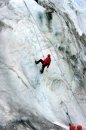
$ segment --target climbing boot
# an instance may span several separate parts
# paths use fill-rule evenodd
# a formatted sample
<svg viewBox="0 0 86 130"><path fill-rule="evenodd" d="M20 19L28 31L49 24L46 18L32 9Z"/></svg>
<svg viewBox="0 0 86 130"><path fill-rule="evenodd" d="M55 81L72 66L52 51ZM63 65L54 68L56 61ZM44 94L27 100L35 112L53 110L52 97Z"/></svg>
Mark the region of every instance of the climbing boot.
<svg viewBox="0 0 86 130"><path fill-rule="evenodd" d="M40 70L41 75L43 72L43 70Z"/></svg>

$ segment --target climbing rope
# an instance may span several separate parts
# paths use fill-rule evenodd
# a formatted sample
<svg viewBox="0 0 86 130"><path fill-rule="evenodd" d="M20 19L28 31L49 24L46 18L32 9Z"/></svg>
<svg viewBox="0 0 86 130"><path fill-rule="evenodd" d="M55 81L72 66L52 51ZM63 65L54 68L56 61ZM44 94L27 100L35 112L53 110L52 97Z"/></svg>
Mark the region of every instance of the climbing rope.
<svg viewBox="0 0 86 130"><path fill-rule="evenodd" d="M23 0L24 3L29 13L29 9L25 1ZM29 15L30 17L30 14Z"/></svg>
<svg viewBox="0 0 86 130"><path fill-rule="evenodd" d="M60 104L64 107L62 107L64 110L66 115L69 120L70 124L72 124L72 122L68 109L66 104L65 104L62 100Z"/></svg>
<svg viewBox="0 0 86 130"><path fill-rule="evenodd" d="M57 61L55 58L51 50L50 51L51 52L53 57L54 57L54 60L55 60L59 68L59 69L66 85L67 89L70 89L71 92L71 91L78 105L78 104L82 112L85 115L86 118L86 116L85 113L83 112L81 107L73 92L72 89L70 89L71 88L73 87L68 82L64 76L64 74L63 74L62 70L60 68ZM35 20L29 8L28 9L31 15L33 17L33 19L34 20L41 34L43 35L42 32L41 32L37 23ZM37 38L41 51L42 51L42 47L41 47L38 37ZM51 44L53 46L53 43L45 35L46 39L48 39ZM57 51L54 46L54 48L56 53ZM33 26L35 30L34 24ZM23 0L25 4L25 1ZM67 114L69 116L68 112ZM35 33L37 32L35 31ZM36 34L36 36L38 35ZM42 54L44 53L42 52ZM70 86L70 88L69 87ZM44 57L44 56L43 56Z"/></svg>
<svg viewBox="0 0 86 130"><path fill-rule="evenodd" d="M41 45L36 32L34 24L32 23L35 33L35 35L36 35L39 46L42 53L43 59L44 57L44 56ZM25 1L23 0L26 7L28 11L28 13L29 11L31 15L34 21L35 21L35 19L32 14ZM37 23L36 24L37 26Z"/></svg>

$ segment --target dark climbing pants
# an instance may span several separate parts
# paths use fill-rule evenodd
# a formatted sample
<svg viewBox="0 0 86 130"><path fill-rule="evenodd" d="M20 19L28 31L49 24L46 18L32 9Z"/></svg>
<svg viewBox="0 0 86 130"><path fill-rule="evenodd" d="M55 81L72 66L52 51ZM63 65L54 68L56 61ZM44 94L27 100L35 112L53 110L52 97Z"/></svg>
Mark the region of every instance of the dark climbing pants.
<svg viewBox="0 0 86 130"><path fill-rule="evenodd" d="M38 0L34 0L37 2L38 4Z"/></svg>
<svg viewBox="0 0 86 130"><path fill-rule="evenodd" d="M39 64L41 61L42 65L42 69L40 71L42 74L44 72L44 68L49 65L47 64L45 64L44 66L43 61L41 58L40 60L36 61L36 64Z"/></svg>

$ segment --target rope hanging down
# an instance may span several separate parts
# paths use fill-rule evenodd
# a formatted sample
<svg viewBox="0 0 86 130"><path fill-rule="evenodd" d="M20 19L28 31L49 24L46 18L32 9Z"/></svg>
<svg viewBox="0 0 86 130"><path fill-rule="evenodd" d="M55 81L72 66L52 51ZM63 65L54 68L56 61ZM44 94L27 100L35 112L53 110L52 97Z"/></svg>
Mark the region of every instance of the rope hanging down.
<svg viewBox="0 0 86 130"><path fill-rule="evenodd" d="M59 66L60 72L61 70L62 75L64 78L67 88L69 89L69 85L70 87L71 88L71 86L65 78L63 73L62 72L62 71ZM83 112L81 107L74 94L72 90L70 89L70 90L72 93L76 101L80 108L82 112L85 116L86 117L85 113ZM37 24L37 23L34 18L29 8L28 7L29 6L27 6L29 13L30 11L30 13L34 20L40 32L41 32ZM39 41L38 41L41 51L42 51L42 48ZM45 36L49 41L51 44L52 45L54 44ZM58 61L56 60L54 56L53 56L56 62ZM35 28L33 24L34 30ZM25 4L25 1L23 0L24 2ZM24 5L26 6L27 4ZM42 36L42 33L41 34ZM37 35L37 34L36 33L36 35ZM38 37L37 38L38 40ZM56 49L55 50L56 52ZM42 53L43 53L44 52L42 52ZM43 56L44 58L44 55ZM57 64L58 64L59 63L57 63Z"/></svg>
<svg viewBox="0 0 86 130"><path fill-rule="evenodd" d="M62 100L60 104L64 107L62 107L64 110L65 114L66 114L68 119L69 119L70 124L72 124L71 118L68 111L67 105L66 105Z"/></svg>
<svg viewBox="0 0 86 130"><path fill-rule="evenodd" d="M28 13L29 11L31 15L37 26L42 36L44 37L41 31L40 30L40 29L35 19L32 14L25 1L23 0L26 7L28 11ZM43 57L44 59L44 55L42 49L42 48L38 39L38 37L36 33L34 25L33 26L34 30L38 41L38 43L40 47ZM53 55L52 51L50 50L51 53L55 61L57 61ZM51 41L45 36L47 40L52 44L50 45L53 45Z"/></svg>
<svg viewBox="0 0 86 130"><path fill-rule="evenodd" d="M25 1L23 0L24 3L29 13L29 9ZM30 17L30 14L29 15Z"/></svg>
<svg viewBox="0 0 86 130"><path fill-rule="evenodd" d="M34 28L35 34L36 35L39 46L42 53L42 55L44 59L44 54L43 54L42 47L41 48L40 42L37 35L36 30L33 23L32 22L33 28ZM28 8L28 6L27 6L26 2L24 0L23 1L29 13L30 13L34 21L36 20L34 18L29 8ZM37 24L36 24L37 25ZM37 27L38 27L38 26Z"/></svg>

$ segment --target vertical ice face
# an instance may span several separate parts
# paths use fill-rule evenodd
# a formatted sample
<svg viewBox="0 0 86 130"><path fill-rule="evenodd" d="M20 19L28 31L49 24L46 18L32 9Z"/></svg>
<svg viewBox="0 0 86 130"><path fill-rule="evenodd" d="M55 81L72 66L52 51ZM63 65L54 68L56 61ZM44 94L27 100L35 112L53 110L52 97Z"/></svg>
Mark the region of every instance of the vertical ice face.
<svg viewBox="0 0 86 130"><path fill-rule="evenodd" d="M0 126L1 130L22 130L35 129L39 130L64 129L68 129L68 124L71 122L76 125L80 123L85 129L86 125L86 89L86 35L82 32L86 32L85 27L83 31L81 25L80 18L85 22L85 15L79 17L79 9L81 14L83 2L79 1L82 3L80 7L78 1L68 0L51 0L53 1L45 0L37 0L39 1L31 0L12 0L8 1L0 1ZM49 69L46 68L43 74L40 74L41 64L35 65L34 61L47 56L47 54L51 54L52 61Z"/></svg>

